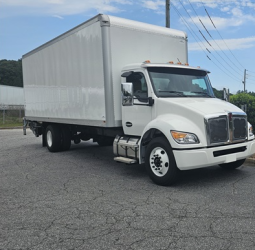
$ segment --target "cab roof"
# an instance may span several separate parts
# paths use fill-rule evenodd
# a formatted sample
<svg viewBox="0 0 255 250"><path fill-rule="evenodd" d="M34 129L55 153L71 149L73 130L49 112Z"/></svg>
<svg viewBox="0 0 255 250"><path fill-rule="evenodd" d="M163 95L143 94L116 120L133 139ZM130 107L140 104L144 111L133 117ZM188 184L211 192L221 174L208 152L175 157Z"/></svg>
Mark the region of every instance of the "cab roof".
<svg viewBox="0 0 255 250"><path fill-rule="evenodd" d="M141 68L156 67L161 67L178 68L189 69L205 71L208 73L210 73L211 72L205 69L201 69L200 67L194 67L190 66L187 64L182 64L176 63L178 64L168 63L158 63L142 62L144 63L140 63L130 64L124 67L122 71L127 71Z"/></svg>

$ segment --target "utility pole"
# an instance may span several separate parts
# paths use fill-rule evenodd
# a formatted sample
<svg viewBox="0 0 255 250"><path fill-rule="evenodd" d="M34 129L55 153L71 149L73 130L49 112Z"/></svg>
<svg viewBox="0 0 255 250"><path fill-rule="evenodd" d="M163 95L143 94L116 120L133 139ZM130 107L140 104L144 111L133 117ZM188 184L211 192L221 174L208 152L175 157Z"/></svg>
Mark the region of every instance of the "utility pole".
<svg viewBox="0 0 255 250"><path fill-rule="evenodd" d="M170 28L170 0L166 0L166 27L169 28Z"/></svg>
<svg viewBox="0 0 255 250"><path fill-rule="evenodd" d="M244 71L244 82L243 80L244 88L244 94L246 90L246 88L245 90L246 82L246 68Z"/></svg>
<svg viewBox="0 0 255 250"><path fill-rule="evenodd" d="M229 89L223 88L223 100L227 101L228 103L229 101Z"/></svg>

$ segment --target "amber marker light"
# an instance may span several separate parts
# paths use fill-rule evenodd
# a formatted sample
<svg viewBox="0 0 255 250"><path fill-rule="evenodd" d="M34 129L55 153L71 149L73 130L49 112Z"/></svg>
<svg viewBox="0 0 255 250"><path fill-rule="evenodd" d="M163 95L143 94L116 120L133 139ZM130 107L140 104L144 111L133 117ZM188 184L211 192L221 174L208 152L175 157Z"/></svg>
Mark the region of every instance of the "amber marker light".
<svg viewBox="0 0 255 250"><path fill-rule="evenodd" d="M170 131L173 138L177 143L182 144L195 144L199 143L199 139L198 138L195 134L191 133L187 133L178 131Z"/></svg>
<svg viewBox="0 0 255 250"><path fill-rule="evenodd" d="M174 139L177 140L185 138L185 137L187 134L188 133L184 133L173 131L171 131L171 133Z"/></svg>

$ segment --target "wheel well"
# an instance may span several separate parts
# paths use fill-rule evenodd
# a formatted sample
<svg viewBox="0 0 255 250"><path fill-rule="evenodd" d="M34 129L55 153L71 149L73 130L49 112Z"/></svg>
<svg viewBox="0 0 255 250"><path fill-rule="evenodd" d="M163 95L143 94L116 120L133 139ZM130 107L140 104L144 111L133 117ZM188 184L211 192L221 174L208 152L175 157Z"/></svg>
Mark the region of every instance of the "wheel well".
<svg viewBox="0 0 255 250"><path fill-rule="evenodd" d="M141 142L140 147L140 155L141 163L144 163L145 161L145 154L147 147L151 140L158 137L162 137L166 139L168 142L168 140L164 134L159 130L154 128L148 130L144 135Z"/></svg>

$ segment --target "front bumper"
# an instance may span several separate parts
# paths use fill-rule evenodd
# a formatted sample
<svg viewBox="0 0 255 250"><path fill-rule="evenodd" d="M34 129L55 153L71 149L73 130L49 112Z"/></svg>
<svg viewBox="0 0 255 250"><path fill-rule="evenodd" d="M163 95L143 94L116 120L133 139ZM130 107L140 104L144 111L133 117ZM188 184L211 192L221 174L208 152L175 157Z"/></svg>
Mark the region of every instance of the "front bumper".
<svg viewBox="0 0 255 250"><path fill-rule="evenodd" d="M208 148L197 149L187 150L173 150L173 154L174 154L177 166L181 170L186 170L206 167L226 163L233 162L242 159L244 159L254 154L255 154L255 140L237 144L224 146ZM237 148L245 148L245 150L241 152L232 153L231 151L238 151ZM224 155L218 155L218 152L225 152Z"/></svg>

